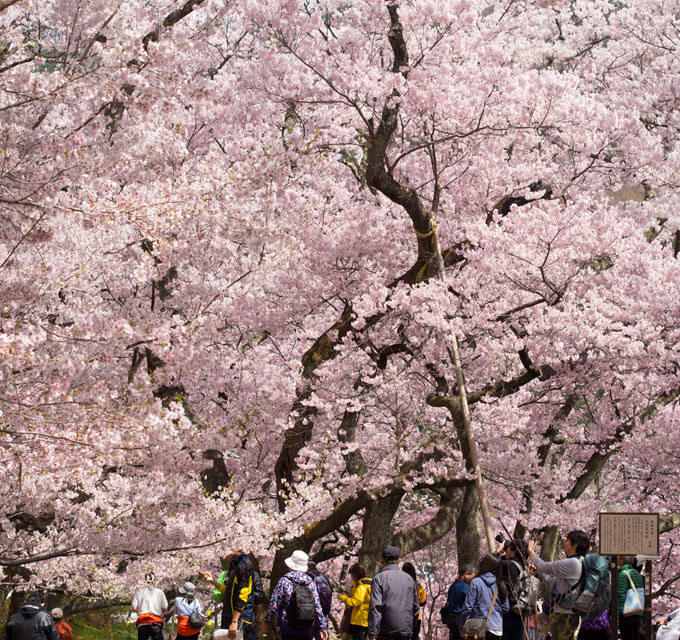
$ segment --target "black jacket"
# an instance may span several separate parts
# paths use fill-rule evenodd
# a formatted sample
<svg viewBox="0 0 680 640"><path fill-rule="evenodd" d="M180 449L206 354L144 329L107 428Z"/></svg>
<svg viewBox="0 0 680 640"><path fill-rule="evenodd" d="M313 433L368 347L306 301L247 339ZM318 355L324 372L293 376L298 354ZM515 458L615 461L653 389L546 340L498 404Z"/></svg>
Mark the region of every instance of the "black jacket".
<svg viewBox="0 0 680 640"><path fill-rule="evenodd" d="M247 624L252 624L254 620L254 600L253 589L254 571L253 566L247 554L241 554L231 560L227 574L224 580L225 588L221 624L221 628L228 628L236 611L240 612L239 620Z"/></svg>
<svg viewBox="0 0 680 640"><path fill-rule="evenodd" d="M519 615L512 611L512 608L516 603L517 584L523 565L519 557L509 560L503 557L499 558L502 568L503 580L506 585L508 592L508 596L510 607L510 611L508 615Z"/></svg>
<svg viewBox="0 0 680 640"><path fill-rule="evenodd" d="M51 615L38 606L33 604L25 604L18 613L11 616L5 628L6 640L59 640L59 635L53 619Z"/></svg>

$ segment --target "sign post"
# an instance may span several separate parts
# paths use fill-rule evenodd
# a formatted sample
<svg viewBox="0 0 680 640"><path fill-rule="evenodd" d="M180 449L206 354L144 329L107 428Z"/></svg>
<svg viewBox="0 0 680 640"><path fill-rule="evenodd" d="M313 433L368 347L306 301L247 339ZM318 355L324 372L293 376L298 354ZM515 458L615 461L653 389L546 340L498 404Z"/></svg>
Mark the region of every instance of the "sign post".
<svg viewBox="0 0 680 640"><path fill-rule="evenodd" d="M599 532L600 536L599 545L601 555L641 555L655 557L659 557L659 513L634 513L602 512L599 515Z"/></svg>
<svg viewBox="0 0 680 640"><path fill-rule="evenodd" d="M599 554L613 556L610 565L612 583L611 624L613 640L617 640L618 622L618 556L644 556L646 560L645 569L645 599L644 612L645 640L651 640L652 634L651 598L652 568L651 559L659 557L659 513L634 513L603 512L599 513Z"/></svg>
<svg viewBox="0 0 680 640"><path fill-rule="evenodd" d="M645 591L646 595L645 600L644 618L645 632L645 640L652 640L652 609L651 605L652 593L652 562L649 558L645 564L645 578L646 576Z"/></svg>

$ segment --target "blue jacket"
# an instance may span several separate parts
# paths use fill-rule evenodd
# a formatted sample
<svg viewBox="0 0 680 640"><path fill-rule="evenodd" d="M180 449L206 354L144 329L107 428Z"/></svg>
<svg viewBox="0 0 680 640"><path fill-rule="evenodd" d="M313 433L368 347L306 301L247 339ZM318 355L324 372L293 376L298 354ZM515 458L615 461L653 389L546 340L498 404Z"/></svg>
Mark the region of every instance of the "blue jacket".
<svg viewBox="0 0 680 640"><path fill-rule="evenodd" d="M447 602L447 611L449 614L461 612L469 589L468 583L458 578L453 582L448 591Z"/></svg>
<svg viewBox="0 0 680 640"><path fill-rule="evenodd" d="M461 613L460 623L461 627L468 618L477 618L486 619L490 608L496 586L496 575L488 572L472 580ZM502 601L499 593L488 623L488 630L497 635L502 635L502 615L509 611L509 602L507 597Z"/></svg>

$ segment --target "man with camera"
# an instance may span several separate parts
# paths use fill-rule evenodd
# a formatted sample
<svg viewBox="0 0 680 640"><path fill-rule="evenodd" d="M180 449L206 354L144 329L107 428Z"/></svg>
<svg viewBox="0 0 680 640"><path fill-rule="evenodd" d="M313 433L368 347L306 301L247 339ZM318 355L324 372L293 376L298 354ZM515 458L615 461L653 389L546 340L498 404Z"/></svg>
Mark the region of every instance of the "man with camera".
<svg viewBox="0 0 680 640"><path fill-rule="evenodd" d="M500 556L500 561L503 579L507 587L510 607L509 611L503 614L503 640L522 640L524 634L522 617L518 605L518 593L520 572L524 569L527 555L527 545L526 541L514 539L508 541L500 534L494 539L499 543L495 553Z"/></svg>

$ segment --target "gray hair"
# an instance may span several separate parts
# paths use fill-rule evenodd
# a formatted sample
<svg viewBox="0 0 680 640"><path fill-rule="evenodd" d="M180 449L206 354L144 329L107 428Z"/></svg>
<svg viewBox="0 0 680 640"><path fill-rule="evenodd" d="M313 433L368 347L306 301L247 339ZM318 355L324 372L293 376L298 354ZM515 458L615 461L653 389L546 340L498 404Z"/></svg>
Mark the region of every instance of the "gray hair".
<svg viewBox="0 0 680 640"><path fill-rule="evenodd" d="M227 640L228 636L228 630L224 629L219 629L214 632L213 636L213 640Z"/></svg>

